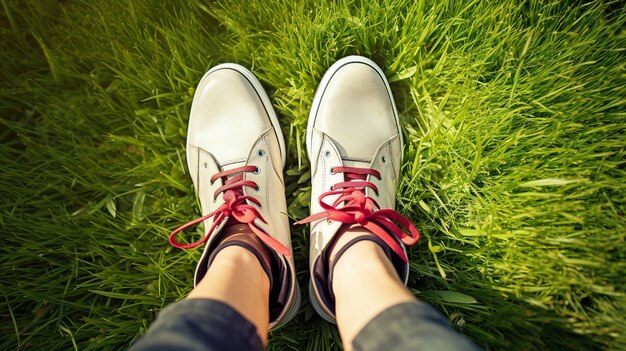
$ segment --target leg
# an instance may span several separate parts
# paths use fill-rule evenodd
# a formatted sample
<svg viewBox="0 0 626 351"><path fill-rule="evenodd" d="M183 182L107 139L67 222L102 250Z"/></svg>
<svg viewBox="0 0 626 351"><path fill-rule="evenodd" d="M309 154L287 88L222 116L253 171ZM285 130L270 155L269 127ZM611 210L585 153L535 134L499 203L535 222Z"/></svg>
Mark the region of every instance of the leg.
<svg viewBox="0 0 626 351"><path fill-rule="evenodd" d="M336 317L345 350L352 350L352 341L360 330L377 315L389 307L405 302L416 301L415 297L404 287L392 265L379 245L369 240L365 240L356 243L345 252L335 266L332 287L336 301ZM342 235L335 248L334 252L338 251L345 243L357 236L367 233L362 227L350 230ZM331 260L334 258L331 252Z"/></svg>
<svg viewBox="0 0 626 351"><path fill-rule="evenodd" d="M240 246L230 246L221 250L216 256L209 269L203 279L189 295L187 299L211 299L223 302L232 307L255 325L258 333L265 345L267 339L269 316L269 280L258 260L251 252ZM248 231L250 235L254 235L246 225L239 225L226 228L226 235L230 231Z"/></svg>
<svg viewBox="0 0 626 351"><path fill-rule="evenodd" d="M345 350L380 350L384 349L433 351L438 350L479 350L476 346L454 331L443 316L425 303L418 301L404 286L395 269L380 246L370 240L362 240L350 246L335 264L332 288L335 295L337 322ZM339 251L343 244L358 236L368 234L367 230L358 227L349 230L340 237L331 255L332 261L334 252Z"/></svg>
<svg viewBox="0 0 626 351"><path fill-rule="evenodd" d="M313 308L327 321L337 321L345 349L365 350L468 350L476 348L451 329L442 315L424 303L418 301L403 285L409 274L408 259L404 247L416 244L419 239L419 232L409 219L395 211L395 195L402 165L402 133L391 90L384 73L372 60L358 56L350 56L337 61L325 74L315 94L307 128L307 153L311 161L312 187L311 215L297 223L311 223L311 241L310 256L311 278L310 289Z"/></svg>
<svg viewBox="0 0 626 351"><path fill-rule="evenodd" d="M239 350L243 349L262 350L267 338L269 319L269 298L270 282L257 257L248 250L240 246L228 246L218 252L204 277L186 299L170 305L162 312L143 338L132 347L132 351L159 350ZM225 235L233 233L253 235L246 225L233 225L225 229Z"/></svg>
<svg viewBox="0 0 626 351"><path fill-rule="evenodd" d="M282 326L295 316L300 302L293 259L282 170L286 160L286 151L279 123L270 101L261 84L250 71L236 64L224 64L214 67L205 74L198 85L192 104L189 121L186 152L189 170L202 210L203 216L180 226L169 235L169 242L176 247L186 249L204 245L204 252L197 266L194 278L195 288L187 299L168 306L133 349L222 350L262 349L267 339L268 329ZM196 242L188 243L177 240L186 228L204 223L204 236Z"/></svg>

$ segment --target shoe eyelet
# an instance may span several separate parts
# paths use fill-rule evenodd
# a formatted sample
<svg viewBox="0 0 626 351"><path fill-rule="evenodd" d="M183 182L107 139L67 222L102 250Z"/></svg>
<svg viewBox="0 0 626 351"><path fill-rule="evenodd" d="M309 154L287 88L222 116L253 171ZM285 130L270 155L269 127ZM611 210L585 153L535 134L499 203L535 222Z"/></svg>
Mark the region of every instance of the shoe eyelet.
<svg viewBox="0 0 626 351"><path fill-rule="evenodd" d="M335 175L336 174L334 170L334 167L331 167L329 172L331 175Z"/></svg>
<svg viewBox="0 0 626 351"><path fill-rule="evenodd" d="M260 191L260 187L257 185L252 189L256 192Z"/></svg>
<svg viewBox="0 0 626 351"><path fill-rule="evenodd" d="M331 154L330 151L326 150L324 153L324 156L328 158L328 156L329 158Z"/></svg>
<svg viewBox="0 0 626 351"><path fill-rule="evenodd" d="M387 161L386 157L383 155L381 159L382 163L386 163Z"/></svg>
<svg viewBox="0 0 626 351"><path fill-rule="evenodd" d="M260 167L256 166L256 167L255 171L251 172L254 174L258 174L256 175L260 174Z"/></svg>
<svg viewBox="0 0 626 351"><path fill-rule="evenodd" d="M265 151L261 149L257 151L257 155L260 157L263 157L265 155Z"/></svg>

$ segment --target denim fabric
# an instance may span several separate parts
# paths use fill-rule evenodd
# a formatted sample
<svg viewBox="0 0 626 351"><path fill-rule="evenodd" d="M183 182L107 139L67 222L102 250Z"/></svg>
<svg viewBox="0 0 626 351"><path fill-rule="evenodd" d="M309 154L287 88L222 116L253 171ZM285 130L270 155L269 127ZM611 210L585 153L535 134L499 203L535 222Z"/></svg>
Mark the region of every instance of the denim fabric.
<svg viewBox="0 0 626 351"><path fill-rule="evenodd" d="M383 350L406 351L477 351L481 349L451 328L444 316L429 305L423 302L416 301L395 305L382 312L369 322L357 335L353 341L353 347L355 351L376 351Z"/></svg>
<svg viewBox="0 0 626 351"><path fill-rule="evenodd" d="M219 301L206 299L185 299L172 304L167 307L162 311L143 337L130 348L131 351L159 351L163 350L192 351L201 351L211 350L220 351L263 350L264 347L255 326L230 306Z"/></svg>
<svg viewBox="0 0 626 351"><path fill-rule="evenodd" d="M231 307L219 301L204 299L185 299L169 306L162 311L144 336L129 349L133 351L180 350L189 351L212 350L226 351L253 350L263 350L264 347L254 325ZM393 306L382 312L366 325L353 340L353 346L356 351L383 350L403 351L407 350L434 351L479 351L478 347L452 329L444 317L437 311L424 302L411 302Z"/></svg>

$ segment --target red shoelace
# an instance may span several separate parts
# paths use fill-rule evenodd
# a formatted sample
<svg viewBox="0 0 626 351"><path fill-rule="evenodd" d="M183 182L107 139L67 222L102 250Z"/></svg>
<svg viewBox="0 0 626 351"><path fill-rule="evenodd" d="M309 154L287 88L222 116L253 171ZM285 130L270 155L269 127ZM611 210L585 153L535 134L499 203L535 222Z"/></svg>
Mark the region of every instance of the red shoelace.
<svg viewBox="0 0 626 351"><path fill-rule="evenodd" d="M260 201L253 197L244 195L243 188L245 186L255 189L259 189L257 185L254 181L244 179L244 172L258 172L257 166L243 166L237 168L217 173L210 178L212 183L223 177L225 183L215 191L214 198L217 198L223 192L222 198L224 202L218 209L206 215L196 219L181 226L172 232L169 237L170 244L177 248L188 249L196 247L204 243L211 237L216 227L220 225L226 219L231 218L240 223L248 224L253 233L257 235L265 244L277 252L286 256L290 256L291 252L287 247L269 235L254 224L254 220L258 219L264 223L267 223L255 207L249 204L247 200L261 207ZM213 216L213 223L205 236L199 240L190 244L184 244L176 241L175 237L182 231L190 227L198 224Z"/></svg>
<svg viewBox="0 0 626 351"><path fill-rule="evenodd" d="M419 240L420 236L419 232L413 223L394 209L374 209L379 207L378 203L370 197L365 195L364 191L367 186L378 193L376 185L366 180L368 175L381 179L380 173L374 169L351 167L333 167L330 172L337 173L344 173L344 182L337 183L331 187L330 191L324 192L318 199L320 205L325 211L314 214L296 223L297 224L304 224L323 219L338 221L345 224L358 224L369 230L383 241L400 257L407 263L408 259L399 244L391 237L392 233L406 245L410 246L416 244ZM339 195L332 205L325 203L324 198L335 195Z"/></svg>

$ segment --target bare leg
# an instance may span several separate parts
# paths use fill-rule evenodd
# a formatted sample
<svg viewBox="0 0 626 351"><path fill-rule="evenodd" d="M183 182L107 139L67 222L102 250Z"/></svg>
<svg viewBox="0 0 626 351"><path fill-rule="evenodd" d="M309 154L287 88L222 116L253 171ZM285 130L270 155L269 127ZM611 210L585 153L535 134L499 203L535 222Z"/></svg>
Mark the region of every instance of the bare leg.
<svg viewBox="0 0 626 351"><path fill-rule="evenodd" d="M334 269L334 274L332 286L336 301L336 318L343 344L345 350L352 350L352 340L366 324L387 308L400 303L413 301L417 300L404 286L391 263L379 245L367 240L356 243L341 256ZM333 260L333 254L348 241L367 232L363 227L357 227L348 230L339 240L330 256Z"/></svg>
<svg viewBox="0 0 626 351"><path fill-rule="evenodd" d="M264 345L267 339L269 320L269 280L267 276L255 255L243 247L237 246L230 246L223 249L217 254L208 271L202 280L189 295L188 299L214 299L225 303L232 307L255 325ZM225 229L226 231L233 230L241 231L243 227L235 225ZM249 231L247 225L244 227Z"/></svg>

